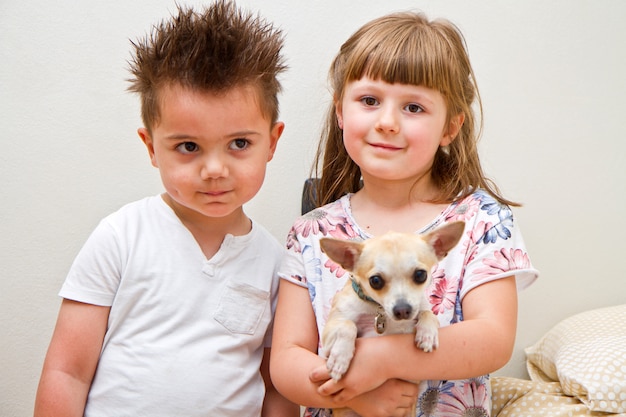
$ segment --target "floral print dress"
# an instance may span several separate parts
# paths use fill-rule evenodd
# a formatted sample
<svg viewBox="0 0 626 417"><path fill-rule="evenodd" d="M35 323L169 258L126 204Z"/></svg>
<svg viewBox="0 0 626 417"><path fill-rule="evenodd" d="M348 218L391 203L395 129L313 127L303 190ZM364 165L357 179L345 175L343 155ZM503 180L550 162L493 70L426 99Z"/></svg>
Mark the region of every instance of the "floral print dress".
<svg viewBox="0 0 626 417"><path fill-rule="evenodd" d="M427 226L416 233L424 233L448 222L463 220L466 224L463 236L459 242L442 261L433 267L429 298L433 311L437 316L442 327L463 320L461 301L470 290L489 281L515 275L518 289L525 288L537 278L537 272L531 265L521 234L514 222L512 211L508 206L501 204L485 191L479 190L463 199L451 204ZM320 336L327 319L333 296L341 289L350 275L331 260L320 249L319 240L326 236L343 239L362 240L372 237L358 226L351 213L350 194L334 202L305 214L294 223L287 240L287 255L278 273L283 278L308 289L317 322L318 332ZM491 405L489 375L484 375L467 380L422 381L418 398L416 416L434 416L443 417L462 416L473 417L490 416ZM304 416L331 416L331 410L308 408Z"/></svg>

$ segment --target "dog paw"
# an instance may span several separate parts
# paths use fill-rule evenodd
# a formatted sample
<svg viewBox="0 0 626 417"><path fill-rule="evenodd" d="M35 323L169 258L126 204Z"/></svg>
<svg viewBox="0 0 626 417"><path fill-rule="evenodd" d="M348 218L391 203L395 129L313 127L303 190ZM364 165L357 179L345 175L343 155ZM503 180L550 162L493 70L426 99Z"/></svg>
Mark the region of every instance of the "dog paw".
<svg viewBox="0 0 626 417"><path fill-rule="evenodd" d="M340 380L347 371L354 354L354 344L347 341L341 341L337 340L329 350L326 365L332 379L336 381Z"/></svg>
<svg viewBox="0 0 626 417"><path fill-rule="evenodd" d="M417 347L426 352L430 352L437 348L439 344L438 335L439 323L437 318L432 311L424 310L419 313L417 322L415 326L415 340Z"/></svg>
<svg viewBox="0 0 626 417"><path fill-rule="evenodd" d="M423 328L419 326L416 329L416 336L415 338L416 346L421 349L425 352L430 352L438 347L438 332L436 328L434 329Z"/></svg>

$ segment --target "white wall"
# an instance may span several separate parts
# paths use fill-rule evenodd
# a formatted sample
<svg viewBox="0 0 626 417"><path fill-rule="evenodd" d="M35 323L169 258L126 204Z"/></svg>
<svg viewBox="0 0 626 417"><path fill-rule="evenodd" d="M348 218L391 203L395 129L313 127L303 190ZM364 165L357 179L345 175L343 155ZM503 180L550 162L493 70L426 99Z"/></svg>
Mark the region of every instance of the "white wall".
<svg viewBox="0 0 626 417"><path fill-rule="evenodd" d="M520 296L520 320L516 355L501 374L525 376L523 349L563 317L586 309L626 302L625 230L626 184L626 76L626 2L619 0L527 0L518 2L495 0L418 0L376 1L323 0L297 3L292 0L243 0L239 3L257 10L283 28L287 37L286 55L292 68L284 77L285 92L282 98L282 119L288 124L262 191L248 207L249 213L269 228L281 242L299 210L301 186L309 167L328 98L325 72L340 43L365 21L391 11L418 7L433 17L449 17L464 30L484 101L486 124L481 147L485 168L510 198L522 201L526 206L516 210L534 263L543 272L539 281ZM174 0L32 1L0 1L0 13L0 245L0 416L30 416L40 370L60 301L56 295L75 254L99 219L127 202L161 192L160 182L135 132L140 123L137 98L125 92L126 64L130 51L128 39L144 34L152 23L174 11Z"/></svg>

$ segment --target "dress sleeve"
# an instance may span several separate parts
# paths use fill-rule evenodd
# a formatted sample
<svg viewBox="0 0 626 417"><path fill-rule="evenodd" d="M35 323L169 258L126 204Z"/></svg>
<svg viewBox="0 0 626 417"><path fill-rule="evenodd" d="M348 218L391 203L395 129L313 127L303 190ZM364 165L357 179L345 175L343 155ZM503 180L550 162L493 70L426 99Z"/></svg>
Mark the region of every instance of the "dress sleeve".
<svg viewBox="0 0 626 417"><path fill-rule="evenodd" d="M485 193L478 193L472 197L476 200L466 206L473 206L475 210L468 210L463 250L465 258L463 276L460 292L461 298L471 290L484 283L514 275L516 279L518 290L525 288L532 284L538 276L538 272L533 266L528 255L521 232L514 218L512 210L506 205L501 204Z"/></svg>
<svg viewBox="0 0 626 417"><path fill-rule="evenodd" d="M302 250L302 248L305 244L301 241L297 231L299 228L295 223L288 235L286 245L286 250L279 269L278 276L282 279L286 280L302 287L307 288L307 279Z"/></svg>

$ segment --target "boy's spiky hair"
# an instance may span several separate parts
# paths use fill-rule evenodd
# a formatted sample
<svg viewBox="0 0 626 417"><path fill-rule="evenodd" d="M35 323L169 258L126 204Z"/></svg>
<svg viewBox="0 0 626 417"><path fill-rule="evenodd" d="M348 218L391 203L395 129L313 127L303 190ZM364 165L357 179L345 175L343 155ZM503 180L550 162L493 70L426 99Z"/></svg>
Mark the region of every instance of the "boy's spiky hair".
<svg viewBox="0 0 626 417"><path fill-rule="evenodd" d="M146 128L151 129L159 120L158 94L164 85L177 84L193 90L217 93L223 93L234 87L246 85L252 86L257 93L257 101L263 114L274 123L278 117L278 93L282 90L277 75L286 69L281 53L283 42L282 32L261 17L241 10L232 1L218 0L200 13L189 7L177 6L177 15L154 26L151 33L133 44L135 50L129 67L133 76L129 90L141 96L141 117Z"/></svg>

